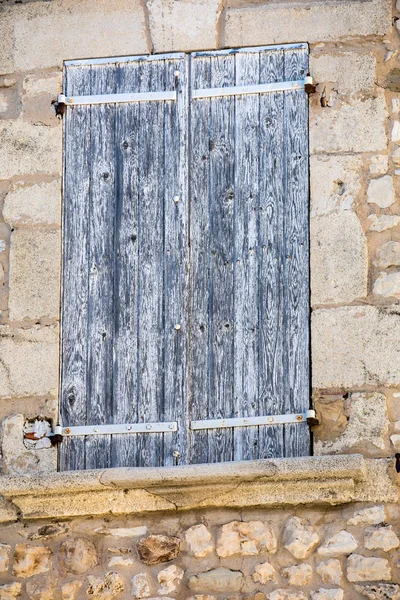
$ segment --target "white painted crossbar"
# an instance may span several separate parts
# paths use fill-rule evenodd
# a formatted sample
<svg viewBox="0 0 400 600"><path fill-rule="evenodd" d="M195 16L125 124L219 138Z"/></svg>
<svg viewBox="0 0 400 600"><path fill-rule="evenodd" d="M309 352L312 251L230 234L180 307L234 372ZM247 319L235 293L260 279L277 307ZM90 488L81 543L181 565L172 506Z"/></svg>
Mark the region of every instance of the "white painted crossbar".
<svg viewBox="0 0 400 600"><path fill-rule="evenodd" d="M207 98L221 96L268 93L280 91L291 91L304 89L305 84L304 80L298 80L296 81L277 82L262 84L237 86L218 88L208 88L196 89L192 91L192 98L196 99L201 98Z"/></svg>
<svg viewBox="0 0 400 600"><path fill-rule="evenodd" d="M140 102L153 101L159 101L176 100L176 91L161 91L159 92L127 93L115 94L90 95L84 96L66 96L63 94L58 95L58 103L66 104L67 106L82 105L107 104L118 103Z"/></svg>
<svg viewBox="0 0 400 600"><path fill-rule="evenodd" d="M99 435L121 434L144 433L161 433L177 431L178 427L177 422L164 422L160 423L143 423L121 424L96 425L88 426L67 426L60 428L62 430L55 432L67 437L74 436Z"/></svg>
<svg viewBox="0 0 400 600"><path fill-rule="evenodd" d="M217 419L190 421L190 429L194 430L227 428L238 427L258 426L263 425L272 425L292 423L297 424L302 423L307 421L307 418L315 418L315 410L308 410L307 412L301 413L281 415L270 415L266 416L237 418Z"/></svg>

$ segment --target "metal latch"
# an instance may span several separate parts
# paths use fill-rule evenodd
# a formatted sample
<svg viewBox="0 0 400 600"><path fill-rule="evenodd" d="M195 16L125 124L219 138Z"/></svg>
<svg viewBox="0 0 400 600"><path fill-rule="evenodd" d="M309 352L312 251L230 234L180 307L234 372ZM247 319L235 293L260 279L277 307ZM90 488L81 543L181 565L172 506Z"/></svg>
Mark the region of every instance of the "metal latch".
<svg viewBox="0 0 400 600"><path fill-rule="evenodd" d="M303 413L299 413L279 415L269 415L265 416L218 419L191 421L190 424L190 429L194 430L227 428L238 427L243 427L267 425L289 424L287 423L299 424L307 422L309 425L318 423L310 423L310 421L317 421L315 411L311 409Z"/></svg>

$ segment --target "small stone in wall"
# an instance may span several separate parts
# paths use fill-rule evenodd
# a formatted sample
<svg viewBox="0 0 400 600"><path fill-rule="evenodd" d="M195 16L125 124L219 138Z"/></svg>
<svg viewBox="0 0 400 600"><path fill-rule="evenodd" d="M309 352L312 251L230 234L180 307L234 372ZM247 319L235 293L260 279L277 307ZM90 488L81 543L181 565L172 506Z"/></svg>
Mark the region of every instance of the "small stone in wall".
<svg viewBox="0 0 400 600"><path fill-rule="evenodd" d="M88 575L89 586L85 594L90 598L93 598L97 600L110 600L116 596L124 590L124 582L121 576L114 572L109 572L102 578L96 578Z"/></svg>
<svg viewBox="0 0 400 600"><path fill-rule="evenodd" d="M400 216L394 215L369 215L368 219L370 223L369 230L372 231L382 232L382 231L396 227L400 222Z"/></svg>
<svg viewBox="0 0 400 600"><path fill-rule="evenodd" d="M58 560L61 573L82 574L97 565L98 559L96 549L92 542L84 538L79 538L75 539L71 538L61 544L58 554Z"/></svg>
<svg viewBox="0 0 400 600"><path fill-rule="evenodd" d="M393 123L391 135L391 140L395 142L396 142L400 141L400 122L398 121L394 121Z"/></svg>
<svg viewBox="0 0 400 600"><path fill-rule="evenodd" d="M82 586L82 581L78 581L76 580L64 584L61 588L61 594L62 600L75 600L75 598L78 592Z"/></svg>
<svg viewBox="0 0 400 600"><path fill-rule="evenodd" d="M388 273L382 272L375 282L373 288L373 293L376 295L380 295L384 297L400 297L400 272Z"/></svg>
<svg viewBox="0 0 400 600"><path fill-rule="evenodd" d="M171 565L158 573L157 578L161 586L158 590L158 594L163 595L167 595L175 592L177 589L183 577L184 573L183 569L175 565Z"/></svg>
<svg viewBox="0 0 400 600"><path fill-rule="evenodd" d="M112 536L112 537L125 538L139 537L147 534L148 530L146 526L137 526L139 527L123 528L110 528L104 527L95 529L94 532L99 535Z"/></svg>
<svg viewBox="0 0 400 600"><path fill-rule="evenodd" d="M186 599L188 600L216 600L216 597L211 595L195 595L193 596Z"/></svg>
<svg viewBox="0 0 400 600"><path fill-rule="evenodd" d="M390 241L385 243L378 248L376 252L376 258L374 262L375 266L376 266L382 269L386 269L392 266L400 266L400 242Z"/></svg>
<svg viewBox="0 0 400 600"><path fill-rule="evenodd" d="M289 585L298 586L303 586L307 585L311 582L312 574L312 569L310 565L306 564L299 565L295 565L290 567L283 568L281 572L282 576L287 580Z"/></svg>
<svg viewBox="0 0 400 600"><path fill-rule="evenodd" d="M134 565L134 560L131 558L125 558L121 556L115 556L110 558L108 563L108 567L122 566L125 567Z"/></svg>
<svg viewBox="0 0 400 600"><path fill-rule="evenodd" d="M12 600L17 597L21 595L22 591L22 586L20 582L14 582L10 584L0 585L0 600Z"/></svg>
<svg viewBox="0 0 400 600"><path fill-rule="evenodd" d="M14 567L13 574L18 577L26 578L49 571L51 564L51 551L49 547L31 546L22 544L16 546L14 556Z"/></svg>
<svg viewBox="0 0 400 600"><path fill-rule="evenodd" d="M392 177L388 175L371 180L367 191L367 202L377 204L381 208L386 208L392 205L395 200L395 196Z"/></svg>
<svg viewBox="0 0 400 600"><path fill-rule="evenodd" d="M364 537L365 548L372 550L379 549L387 552L400 546L400 542L399 539L393 530L391 526L386 527L372 528L367 528L365 531L365 539Z"/></svg>
<svg viewBox="0 0 400 600"><path fill-rule="evenodd" d="M244 556L251 555L255 555L266 552L271 553L275 553L277 548L277 543L275 535L271 526L269 523L260 521L250 521L248 522L234 521L233 522L223 525L217 542L217 554L221 557L228 557L236 554L240 554Z"/></svg>
<svg viewBox="0 0 400 600"><path fill-rule="evenodd" d="M9 545L0 543L0 573L7 572L9 568L9 562L10 558L11 548Z"/></svg>
<svg viewBox="0 0 400 600"><path fill-rule="evenodd" d="M263 585L270 581L277 582L277 574L275 569L269 562L265 562L256 566L252 575L252 578L255 583L259 583Z"/></svg>
<svg viewBox="0 0 400 600"><path fill-rule="evenodd" d="M375 584L356 585L355 590L364 595L371 600L400 600L400 585L394 584L380 584L379 583Z"/></svg>
<svg viewBox="0 0 400 600"><path fill-rule="evenodd" d="M148 576L146 573L142 572L133 576L131 583L131 595L134 597L139 599L144 598L148 598L150 595L150 586Z"/></svg>
<svg viewBox="0 0 400 600"><path fill-rule="evenodd" d="M400 434L393 434L395 435L391 435L390 438L392 444L395 450L400 450Z"/></svg>
<svg viewBox="0 0 400 600"><path fill-rule="evenodd" d="M316 573L320 576L323 583L325 584L340 585L342 574L342 570L340 561L336 559L331 559L324 562L319 563L316 568Z"/></svg>
<svg viewBox="0 0 400 600"><path fill-rule="evenodd" d="M359 546L356 540L352 534L344 530L342 530L332 537L326 541L318 549L318 554L325 556L336 556L344 554L349 554L355 550Z"/></svg>
<svg viewBox="0 0 400 600"><path fill-rule="evenodd" d="M388 169L388 156L382 155L375 155L371 157L371 163L369 168L371 173L371 174L375 175L382 174L386 173Z"/></svg>
<svg viewBox="0 0 400 600"><path fill-rule="evenodd" d="M185 539L188 546L191 554L196 557L204 557L213 552L214 548L214 544L210 533L206 527L202 524L198 524L186 530L185 535Z"/></svg>
<svg viewBox="0 0 400 600"><path fill-rule="evenodd" d="M222 593L239 592L243 586L244 580L242 573L239 571L234 571L220 566L219 568L215 569L195 575L189 578L188 582L188 586L192 591L203 593L213 592Z"/></svg>
<svg viewBox="0 0 400 600"><path fill-rule="evenodd" d="M266 600L266 597L264 593L262 592L256 592L256 593L246 596L243 597L243 600Z"/></svg>
<svg viewBox="0 0 400 600"><path fill-rule="evenodd" d="M64 524L47 524L42 526L35 532L30 534L28 537L29 540L43 539L47 539L59 536L68 532L68 527Z"/></svg>
<svg viewBox="0 0 400 600"><path fill-rule="evenodd" d="M179 555L181 546L181 540L176 537L160 535L152 535L138 541L137 548L140 558L144 564L150 565L150 566L169 561L174 559Z"/></svg>
<svg viewBox="0 0 400 600"><path fill-rule="evenodd" d="M286 589L277 589L267 595L268 600L308 600L308 597L302 592L292 592Z"/></svg>
<svg viewBox="0 0 400 600"><path fill-rule="evenodd" d="M391 571L388 560L383 558L371 557L366 557L356 554L352 554L347 561L347 577L350 582L373 581L377 581L381 580L384 581L391 580Z"/></svg>
<svg viewBox="0 0 400 600"><path fill-rule="evenodd" d="M328 589L320 588L319 590L311 592L311 600L343 600L344 594L343 589Z"/></svg>
<svg viewBox="0 0 400 600"><path fill-rule="evenodd" d="M291 517L285 522L282 533L282 541L284 548L288 550L296 559L302 559L309 555L310 553L319 542L319 536L312 526L306 524L306 522L297 517Z"/></svg>
<svg viewBox="0 0 400 600"><path fill-rule="evenodd" d="M359 525L377 525L385 522L385 510L383 505L379 505L361 509L354 514L354 516L347 521L348 525L356 526Z"/></svg>
<svg viewBox="0 0 400 600"><path fill-rule="evenodd" d="M26 586L26 590L29 597L33 600L53 600L55 592L57 585L57 580L52 576L45 577L36 577L29 580Z"/></svg>

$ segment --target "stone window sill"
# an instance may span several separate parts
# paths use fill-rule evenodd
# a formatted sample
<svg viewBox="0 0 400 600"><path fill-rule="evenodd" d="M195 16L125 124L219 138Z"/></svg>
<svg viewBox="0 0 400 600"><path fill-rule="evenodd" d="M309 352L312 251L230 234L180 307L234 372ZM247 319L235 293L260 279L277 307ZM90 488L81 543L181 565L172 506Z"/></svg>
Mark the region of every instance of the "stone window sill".
<svg viewBox="0 0 400 600"><path fill-rule="evenodd" d="M209 508L293 506L298 505L335 505L365 499L366 461L361 455L338 455L314 457L258 460L230 463L158 468L116 468L104 470L83 471L0 477L0 492L3 498L0 507L0 522L12 521L18 518L34 519L41 518L62 518L87 515L124 514L139 512L170 511Z"/></svg>

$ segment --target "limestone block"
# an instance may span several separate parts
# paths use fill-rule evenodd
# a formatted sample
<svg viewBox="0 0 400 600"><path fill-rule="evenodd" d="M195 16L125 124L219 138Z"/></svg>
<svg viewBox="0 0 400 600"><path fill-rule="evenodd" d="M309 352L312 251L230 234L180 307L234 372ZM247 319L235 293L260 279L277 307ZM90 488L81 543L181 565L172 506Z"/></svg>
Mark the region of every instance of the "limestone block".
<svg viewBox="0 0 400 600"><path fill-rule="evenodd" d="M345 431L348 425L348 418L345 412L345 406L343 397L336 397L324 397L316 398L314 402L314 407L319 421L319 425L314 432L314 443L322 441L334 440Z"/></svg>
<svg viewBox="0 0 400 600"><path fill-rule="evenodd" d="M18 6L18 10L9 9L6 13L3 28L11 29L11 35L13 52L11 58L13 65L11 72L17 70L26 71L49 68L55 66L61 67L63 60L78 58L131 55L149 52L146 42L144 16L140 0L120 0L116 3L105 0L100 0L94 4L88 0L83 0L77 3L73 0L56 0L48 4L43 2Z"/></svg>
<svg viewBox="0 0 400 600"><path fill-rule="evenodd" d="M148 0L148 7L151 38L156 52L164 52L174 50L182 51L215 47L217 34L216 30L217 22L221 9L219 0L188 0L184 2L175 2L171 0Z"/></svg>
<svg viewBox="0 0 400 600"><path fill-rule="evenodd" d="M358 501L371 502L389 502L398 503L398 488L394 483L390 472L393 467L393 459L371 459L365 458L365 471L368 475L363 482L356 483L355 490L355 496Z"/></svg>
<svg viewBox="0 0 400 600"><path fill-rule="evenodd" d="M392 421L395 420L395 421L400 420L400 393L398 392L393 392L392 396L388 396L387 401L389 417Z"/></svg>
<svg viewBox="0 0 400 600"><path fill-rule="evenodd" d="M269 523L260 521L254 521L244 522L234 521L222 526L217 542L217 554L221 557L227 557L235 554L248 555L256 555L264 552L275 553L277 548L277 541L273 529Z"/></svg>
<svg viewBox="0 0 400 600"><path fill-rule="evenodd" d="M42 182L37 184L29 185L13 184L5 199L3 209L3 216L5 221L12 227L17 227L21 224L42 224L61 225L61 183L58 179L51 182Z"/></svg>
<svg viewBox="0 0 400 600"><path fill-rule="evenodd" d="M203 523L192 527L185 531L185 539L188 546L191 554L196 557L204 557L213 552L214 550L214 544L210 533Z"/></svg>
<svg viewBox="0 0 400 600"><path fill-rule="evenodd" d="M376 280L373 287L373 293L376 295L380 295L387 298L392 297L400 298L400 272L388 273L382 272Z"/></svg>
<svg viewBox="0 0 400 600"><path fill-rule="evenodd" d="M8 571L10 560L11 547L7 544L0 543L0 573L3 573Z"/></svg>
<svg viewBox="0 0 400 600"><path fill-rule="evenodd" d="M369 215L368 219L370 223L369 230L372 231L376 231L381 232L385 230L390 229L397 226L400 222L400 216L392 215Z"/></svg>
<svg viewBox="0 0 400 600"><path fill-rule="evenodd" d="M354 516L347 521L348 525L356 526L361 525L377 525L385 522L385 510L384 505L378 505L358 510L354 515Z"/></svg>
<svg viewBox="0 0 400 600"><path fill-rule="evenodd" d="M195 575L189 578L188 583L189 589L201 593L207 593L211 591L218 593L239 592L243 586L244 580L242 573L239 571L234 571L220 566L219 568L215 569Z"/></svg>
<svg viewBox="0 0 400 600"><path fill-rule="evenodd" d="M312 304L325 304L349 302L367 296L367 284L368 260L366 239L357 215L351 211L343 211L311 219L311 292Z"/></svg>
<svg viewBox="0 0 400 600"><path fill-rule="evenodd" d="M319 563L316 568L316 572L320 577L324 584L340 585L342 574L341 562L337 559L331 559L324 562Z"/></svg>
<svg viewBox="0 0 400 600"><path fill-rule="evenodd" d="M361 188L362 164L362 159L358 156L345 156L315 155L310 157L310 181L311 217L327 215L334 211L351 210L354 202L357 198Z"/></svg>
<svg viewBox="0 0 400 600"><path fill-rule="evenodd" d="M400 542L399 539L393 530L391 526L386 527L372 528L366 528L364 540L365 548L372 550L378 549L387 552L400 546Z"/></svg>
<svg viewBox="0 0 400 600"><path fill-rule="evenodd" d="M357 542L352 534L344 530L342 530L324 542L318 549L318 554L322 556L331 556L331 557L345 554L347 555L353 552L358 546Z"/></svg>
<svg viewBox="0 0 400 600"><path fill-rule="evenodd" d="M188 600L216 600L216 597L211 595L194 595L187 599ZM265 600L263 599L258 599L261 600Z"/></svg>
<svg viewBox="0 0 400 600"><path fill-rule="evenodd" d="M35 125L20 120L0 121L0 179L7 179L16 175L42 173L60 174L61 170L62 144L62 131L61 126L55 127L49 127L42 125Z"/></svg>
<svg viewBox="0 0 400 600"><path fill-rule="evenodd" d="M314 311L312 317L313 384L317 388L359 387L366 384L400 385L400 316L390 307L380 309L370 306L356 306L333 309L319 309Z"/></svg>
<svg viewBox="0 0 400 600"><path fill-rule="evenodd" d="M296 592L290 591L287 589L277 589L267 595L268 600L308 600L308 598L302 591Z"/></svg>
<svg viewBox="0 0 400 600"><path fill-rule="evenodd" d="M392 126L391 135L391 140L394 142L399 142L400 140L400 122L398 121L394 121Z"/></svg>
<svg viewBox="0 0 400 600"><path fill-rule="evenodd" d="M367 193L367 202L377 204L381 208L386 208L390 206L394 203L395 199L395 194L393 186L393 180L391 176L387 175L376 179L373 179L370 181Z"/></svg>
<svg viewBox="0 0 400 600"><path fill-rule="evenodd" d="M21 595L22 591L22 586L20 582L14 582L10 584L0 585L0 600L12 600L17 597Z"/></svg>
<svg viewBox="0 0 400 600"><path fill-rule="evenodd" d="M316 112L311 116L310 125L310 154L344 152L369 152L387 150L387 140L385 130L385 122L387 115L384 95L380 94L376 97L367 99L362 101L353 99L339 109Z"/></svg>
<svg viewBox="0 0 400 600"><path fill-rule="evenodd" d="M400 164L400 149L399 147L395 149L392 154L392 159L395 164L398 165Z"/></svg>
<svg viewBox="0 0 400 600"><path fill-rule="evenodd" d="M38 539L42 540L52 538L66 533L70 530L66 524L51 524L53 523L41 526L35 531L29 534L28 537L29 540L34 540Z"/></svg>
<svg viewBox="0 0 400 600"><path fill-rule="evenodd" d="M148 575L144 571L133 576L131 583L131 594L133 597L138 599L147 598L150 596L150 585Z"/></svg>
<svg viewBox="0 0 400 600"><path fill-rule="evenodd" d="M344 594L343 589L328 589L320 588L319 590L311 592L311 600L343 600Z"/></svg>
<svg viewBox="0 0 400 600"><path fill-rule="evenodd" d="M390 436L391 443L392 443L395 449L396 450L400 450L400 434L395 434Z"/></svg>
<svg viewBox="0 0 400 600"><path fill-rule="evenodd" d="M52 576L45 577L38 577L31 579L27 582L26 589L28 596L33 600L53 600L55 592L57 585L57 579Z"/></svg>
<svg viewBox="0 0 400 600"><path fill-rule="evenodd" d="M297 559L303 559L307 557L318 543L319 541L319 536L312 526L309 525L298 517L290 517L285 523L282 530L282 545Z"/></svg>
<svg viewBox="0 0 400 600"><path fill-rule="evenodd" d="M135 562L132 558L125 558L121 556L114 556L116 557L111 557L111 558L108 562L108 567L111 568L116 566L120 566L125 567L132 566L136 563Z"/></svg>
<svg viewBox="0 0 400 600"><path fill-rule="evenodd" d="M26 318L36 319L45 316L52 318L57 318L59 311L59 297L61 258L61 247L60 233L52 231L26 230L15 230L11 237L10 260L9 293L9 308L11 320L22 320Z"/></svg>
<svg viewBox="0 0 400 600"><path fill-rule="evenodd" d="M184 573L183 569L175 565L171 565L160 571L157 575L157 579L161 587L159 588L157 593L163 596L166 595L171 594L176 592L180 584L183 577Z"/></svg>
<svg viewBox="0 0 400 600"><path fill-rule="evenodd" d="M299 564L301 565L296 565L282 569L281 572L282 576L286 579L289 585L297 586L301 587L307 585L311 582L312 574L312 567L308 564Z"/></svg>
<svg viewBox="0 0 400 600"><path fill-rule="evenodd" d="M52 553L50 548L42 546L30 546L26 544L17 544L15 548L14 557L13 574L18 577L26 578L49 571L51 567L51 557Z"/></svg>
<svg viewBox="0 0 400 600"><path fill-rule="evenodd" d="M139 527L119 528L107 528L109 527L96 528L94 531L96 534L120 538L130 538L142 536L147 534L148 530L147 526L137 526Z"/></svg>
<svg viewBox="0 0 400 600"><path fill-rule="evenodd" d="M82 574L90 570L98 564L98 558L96 549L92 542L84 538L70 538L62 543L58 552L58 561L61 573L64 574L70 573L75 574Z"/></svg>
<svg viewBox="0 0 400 600"><path fill-rule="evenodd" d="M176 537L160 535L152 535L140 540L137 545L139 556L142 562L148 565L154 565L172 560L179 555L181 548L181 540Z"/></svg>
<svg viewBox="0 0 400 600"><path fill-rule="evenodd" d="M32 74L24 78L23 83L23 91L25 99L29 99L34 98L43 94L51 95L54 99L62 90L62 71L56 71L45 76L41 74Z"/></svg>
<svg viewBox="0 0 400 600"><path fill-rule="evenodd" d="M82 586L83 582L78 580L76 580L64 584L61 588L61 594L62 600L75 600L75 598L79 591Z"/></svg>
<svg viewBox="0 0 400 600"><path fill-rule="evenodd" d="M367 597L371 600L400 600L400 586L396 584L374 584L356 585L355 590Z"/></svg>
<svg viewBox="0 0 400 600"><path fill-rule="evenodd" d="M374 557L366 557L356 554L351 554L347 560L347 577L350 582L369 581L380 581L391 580L391 571L389 563L386 559Z"/></svg>
<svg viewBox="0 0 400 600"><path fill-rule="evenodd" d="M376 155L371 157L371 163L369 167L370 173L374 175L382 175L386 173L388 169L388 156L382 155Z"/></svg>
<svg viewBox="0 0 400 600"><path fill-rule="evenodd" d="M390 241L385 243L377 249L376 253L376 257L374 261L375 265L380 268L385 269L392 266L400 266L400 242Z"/></svg>
<svg viewBox="0 0 400 600"><path fill-rule="evenodd" d="M389 428L389 421L387 411L386 398L382 394L374 393L353 393L348 399L345 404L345 411L349 418L348 424L343 433L338 436L335 440L328 440L322 441L318 439L315 443L315 455L325 454L342 453L350 452L355 453L360 452L368 456L379 456L386 455L387 447L387 439Z"/></svg>
<svg viewBox="0 0 400 600"><path fill-rule="evenodd" d="M391 3L387 0L374 0L368 3L358 2L342 2L338 4L308 4L304 6L297 4L285 4L282 8L277 4L258 6L240 7L240 3L235 2L232 8L228 9L226 23L225 46L257 45L266 44L265 24L268 23L268 44L289 43L306 40L310 43L329 41L337 42L341 38L349 38L353 40L355 36L384 35L391 31Z"/></svg>
<svg viewBox="0 0 400 600"><path fill-rule="evenodd" d="M88 576L89 585L86 594L89 598L94 598L97 600L110 600L119 594L124 591L124 582L121 576L114 572L107 572L103 578L97 578L92 576Z"/></svg>
<svg viewBox="0 0 400 600"><path fill-rule="evenodd" d="M329 82L334 83L340 94L353 94L359 92L369 92L374 90L376 62L374 55L370 53L342 52L337 54L327 53L316 54L311 54L310 59L310 71L315 81L319 83L324 82Z"/></svg>
<svg viewBox="0 0 400 600"><path fill-rule="evenodd" d="M277 574L275 569L269 562L265 562L256 566L252 575L252 578L255 583L259 583L264 586L267 582L271 581L277 583Z"/></svg>

